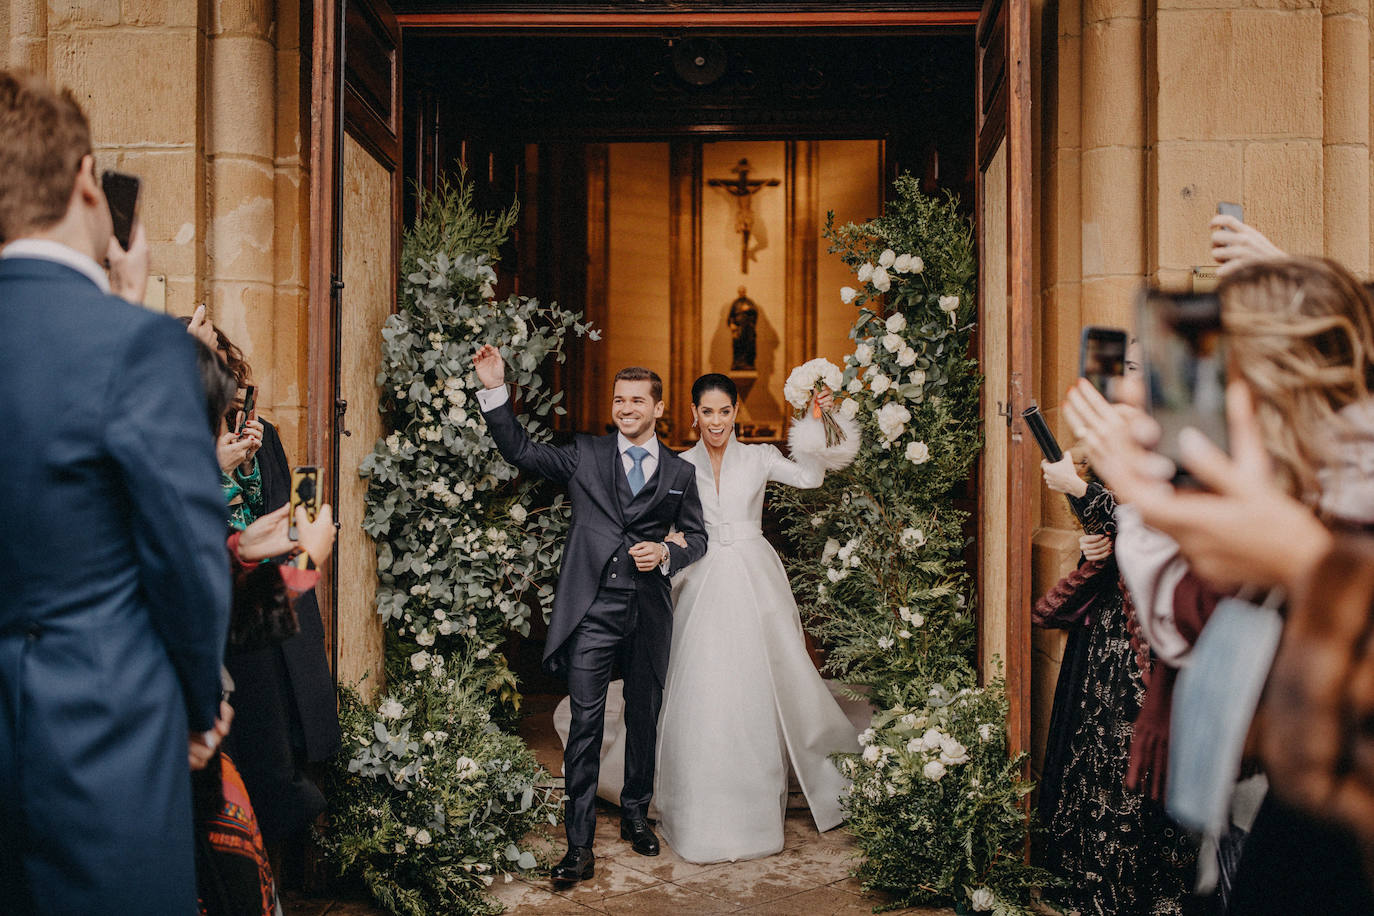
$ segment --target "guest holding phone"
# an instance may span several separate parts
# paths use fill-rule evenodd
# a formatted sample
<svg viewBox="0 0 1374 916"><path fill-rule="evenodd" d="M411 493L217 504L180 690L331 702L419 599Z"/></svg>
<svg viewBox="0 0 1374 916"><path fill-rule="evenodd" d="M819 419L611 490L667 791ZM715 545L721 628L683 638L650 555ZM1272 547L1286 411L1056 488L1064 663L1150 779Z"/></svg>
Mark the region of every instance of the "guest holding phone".
<svg viewBox="0 0 1374 916"><path fill-rule="evenodd" d="M1197 846L1166 817L1161 802L1125 785L1133 726L1142 705L1151 659L1115 563L1116 503L1111 490L1079 474L1070 450L1058 462L1041 461L1046 487L1076 499L1085 531L1078 539L1080 566L1035 605L1033 621L1037 626L1068 630L1055 695L1040 786L1040 815L1045 827L1043 863L1067 885L1048 894L1084 914L1177 914L1203 911L1190 893ZM1117 381L1139 382L1138 347L1120 335L1120 346L1125 352L1110 375Z"/></svg>
<svg viewBox="0 0 1374 916"><path fill-rule="evenodd" d="M333 678L329 668L323 625L313 587L295 598L292 605L300 631L281 640L252 647L232 646L226 664L236 684L236 726L228 742L256 807L263 838L273 848L287 840L302 840L309 824L324 810L325 799L308 772L310 765L330 759L341 744ZM237 398L225 411L235 422L220 435L221 465L234 468L224 476L244 487L241 517L269 515L289 504L292 468L275 426ZM199 339L207 340L241 393L256 387L253 370L242 351L223 330L208 320L202 305L188 321L188 331ZM241 426L244 434L236 437L233 431Z"/></svg>

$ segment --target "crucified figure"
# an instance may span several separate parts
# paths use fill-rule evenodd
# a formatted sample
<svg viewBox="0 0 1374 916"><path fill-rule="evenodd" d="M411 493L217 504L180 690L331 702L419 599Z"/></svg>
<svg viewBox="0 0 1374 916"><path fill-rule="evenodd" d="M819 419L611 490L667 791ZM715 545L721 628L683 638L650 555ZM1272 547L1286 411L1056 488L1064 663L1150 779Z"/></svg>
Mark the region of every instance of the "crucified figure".
<svg viewBox="0 0 1374 916"><path fill-rule="evenodd" d="M749 252L749 242L753 227L754 215L752 209L752 196L765 187L777 186L781 183L780 179L754 180L747 179L751 169L747 159L741 159L732 170L738 177L734 179L711 179L707 182L709 186L722 188L736 198L737 211L736 218L736 231L742 234L741 272L748 274Z"/></svg>

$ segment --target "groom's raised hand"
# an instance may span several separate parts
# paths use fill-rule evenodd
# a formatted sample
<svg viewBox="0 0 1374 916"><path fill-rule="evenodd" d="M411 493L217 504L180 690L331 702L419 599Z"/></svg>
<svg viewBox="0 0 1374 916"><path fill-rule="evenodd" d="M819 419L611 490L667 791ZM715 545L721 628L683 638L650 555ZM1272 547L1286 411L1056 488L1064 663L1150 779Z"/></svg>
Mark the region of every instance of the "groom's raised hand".
<svg viewBox="0 0 1374 916"><path fill-rule="evenodd" d="M491 389L501 388L505 384L504 367L504 361L496 347L488 344L480 348L475 355L473 361L474 368L478 378L484 388Z"/></svg>

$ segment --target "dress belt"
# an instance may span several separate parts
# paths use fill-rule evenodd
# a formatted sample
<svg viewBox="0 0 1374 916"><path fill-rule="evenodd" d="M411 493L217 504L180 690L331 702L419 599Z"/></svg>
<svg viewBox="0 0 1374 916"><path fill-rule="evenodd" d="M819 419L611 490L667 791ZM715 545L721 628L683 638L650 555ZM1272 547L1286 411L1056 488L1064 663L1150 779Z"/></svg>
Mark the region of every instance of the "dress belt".
<svg viewBox="0 0 1374 916"><path fill-rule="evenodd" d="M761 524L755 522L741 521L734 522L708 523L706 527L709 540L708 545L713 544L728 545L736 541L763 538Z"/></svg>

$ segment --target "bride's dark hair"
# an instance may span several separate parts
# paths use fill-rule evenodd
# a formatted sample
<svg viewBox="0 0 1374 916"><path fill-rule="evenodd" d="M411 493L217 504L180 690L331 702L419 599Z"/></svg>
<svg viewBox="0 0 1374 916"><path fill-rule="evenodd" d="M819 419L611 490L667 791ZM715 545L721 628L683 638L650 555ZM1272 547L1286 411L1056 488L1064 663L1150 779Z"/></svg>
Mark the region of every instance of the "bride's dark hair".
<svg viewBox="0 0 1374 916"><path fill-rule="evenodd" d="M702 396L706 393L712 391L719 391L727 395L733 405L738 405L738 390L734 381L727 376L719 373L709 373L699 377L694 383L691 390L692 405L699 405Z"/></svg>

